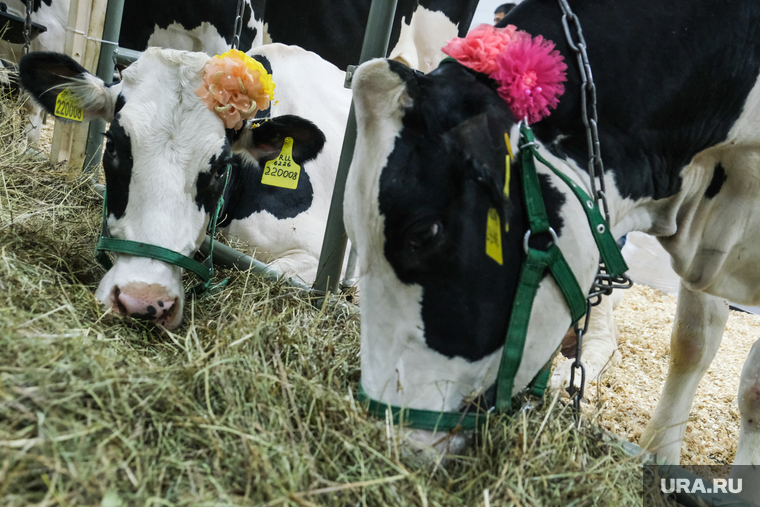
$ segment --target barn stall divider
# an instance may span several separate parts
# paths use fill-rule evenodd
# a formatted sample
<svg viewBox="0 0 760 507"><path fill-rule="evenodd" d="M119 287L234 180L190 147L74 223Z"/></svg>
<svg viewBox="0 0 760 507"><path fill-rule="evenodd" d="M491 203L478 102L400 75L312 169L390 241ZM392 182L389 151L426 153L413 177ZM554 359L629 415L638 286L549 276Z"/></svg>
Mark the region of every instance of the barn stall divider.
<svg viewBox="0 0 760 507"><path fill-rule="evenodd" d="M313 287L288 277L257 260L226 245L215 243L213 257L214 263L224 267L252 271L270 281L282 283L306 294L313 305L321 307L327 303L346 307L353 311L358 311L355 307L340 300L331 294L337 294L347 243L347 238L343 221L343 201L346 179L353 156L357 132L355 110L352 102L350 110L321 252L316 280ZM94 9L96 16L78 16L76 11L70 16L70 20L88 19L89 31L83 38L91 61L94 49L99 49L96 75L106 83L112 83L116 65L129 65L140 56L140 52L118 47L119 39L124 0L107 0L105 9ZM364 38L359 65L373 58L384 57L387 53L392 25L398 0L372 0L367 28ZM83 172L92 174L94 189L103 196L106 187L97 183L96 170L99 164L106 124L102 119L90 120L82 166ZM746 501L731 493L714 494L676 491L674 497L685 506L715 505L750 506ZM657 458L638 446L614 435L609 435L632 457L645 456L642 465L655 464ZM678 465L667 464L660 469L661 477L694 481L698 476ZM208 255L212 239L207 236L199 251L204 255ZM349 66L346 74L345 87L350 88L355 66ZM102 39L93 38L92 34L97 33L102 25ZM71 4L77 9L79 5L76 1ZM242 22L235 18L235 26ZM349 257L349 267L354 263Z"/></svg>

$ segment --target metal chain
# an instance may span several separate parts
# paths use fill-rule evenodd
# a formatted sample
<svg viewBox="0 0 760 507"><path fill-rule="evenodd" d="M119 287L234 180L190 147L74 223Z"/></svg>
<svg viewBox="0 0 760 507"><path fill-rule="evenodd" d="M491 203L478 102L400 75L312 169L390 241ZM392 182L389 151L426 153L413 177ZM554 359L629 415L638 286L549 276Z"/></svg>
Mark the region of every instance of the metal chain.
<svg viewBox="0 0 760 507"><path fill-rule="evenodd" d="M580 405L581 401L584 396L585 384L585 367L581 361L583 338L587 331L589 326L591 309L591 302L587 298L587 308L584 320L583 329L579 328L578 323L574 323L574 330L577 335L576 356L571 369L568 390L569 395L573 398L573 403L576 416L576 421L579 426L580 422ZM574 383L576 372L579 368L580 372L580 387L576 388Z"/></svg>
<svg viewBox="0 0 760 507"><path fill-rule="evenodd" d="M239 49L240 42L240 38L242 33L243 23L243 19L245 8L245 0L238 0L236 11L236 15L234 23L234 34L232 42L232 49Z"/></svg>
<svg viewBox="0 0 760 507"><path fill-rule="evenodd" d="M23 51L24 55L28 54L31 42L31 31L32 23L31 16L33 8L33 0L26 0L26 17L23 31L24 41Z"/></svg>
<svg viewBox="0 0 760 507"><path fill-rule="evenodd" d="M589 159L587 168L591 187L591 194L601 208L608 226L610 222L604 175L604 168L599 137L597 107L597 95L587 51L587 47L579 19L572 11L567 0L558 0L562 11L562 23L569 48L576 54L581 80L581 110L582 120L586 130L587 148ZM613 289L623 289L632 287L632 282L628 276L613 277L608 274L604 264L600 263L592 288L587 297L587 309L583 328L579 330L577 322L574 326L578 336L576 357L571 370L568 390L573 398L574 407L580 424L580 402L584 395L585 379L585 367L581 361L582 341L589 324L591 307L600 304L603 295L609 296ZM580 389L574 386L575 374L579 368L581 379ZM571 24L575 29L574 33Z"/></svg>

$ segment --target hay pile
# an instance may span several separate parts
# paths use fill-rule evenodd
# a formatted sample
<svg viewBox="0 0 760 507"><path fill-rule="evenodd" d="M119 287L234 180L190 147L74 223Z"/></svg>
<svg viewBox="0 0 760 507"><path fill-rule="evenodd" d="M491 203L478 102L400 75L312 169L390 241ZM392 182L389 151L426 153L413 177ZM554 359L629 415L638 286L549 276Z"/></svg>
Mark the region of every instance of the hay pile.
<svg viewBox="0 0 760 507"><path fill-rule="evenodd" d="M283 285L265 283L248 273L228 272L232 283L217 296L188 302L183 325L173 333L104 314L92 294L102 273L93 258L101 201L85 182L63 177L64 170L29 158L16 148L22 137L15 131L16 114L0 118L0 408L0 502L3 506L48 505L367 505L472 506L641 505L641 467L615 444L603 443L598 429L573 430L571 413L559 403L525 410L514 419L492 419L490 429L462 456L451 457L445 467L402 455L383 426L365 416L354 395L359 376L359 318L339 309L316 310Z"/></svg>

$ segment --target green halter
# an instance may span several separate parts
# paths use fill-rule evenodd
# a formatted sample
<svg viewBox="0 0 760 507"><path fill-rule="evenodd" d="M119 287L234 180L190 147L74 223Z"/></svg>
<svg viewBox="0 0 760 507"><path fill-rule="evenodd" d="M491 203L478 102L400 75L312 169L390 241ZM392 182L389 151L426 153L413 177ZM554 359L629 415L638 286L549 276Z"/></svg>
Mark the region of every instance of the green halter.
<svg viewBox="0 0 760 507"><path fill-rule="evenodd" d="M207 230L210 240L210 247L208 256L201 262L172 250L155 245L139 242L114 238L109 233L107 223L107 193L104 193L102 216L101 236L96 246L96 258L104 269L108 270L114 265L106 252L115 252L154 259L174 265L195 273L203 282L192 289L195 294L201 294L215 286L210 283L214 273L213 260L214 239L218 218L224 205L224 192L228 184L232 165L228 164L226 169L225 184L216 208L211 215ZM228 280L225 279L214 287L224 287Z"/></svg>
<svg viewBox="0 0 760 507"><path fill-rule="evenodd" d="M550 226L535 166L536 158L567 184L582 204L602 260L608 273L614 277L622 275L628 269L619 248L595 203L582 188L544 159L538 152L532 130L523 123L520 130L520 154L523 169L522 178L529 228L524 239L526 259L522 267L496 381L496 400L494 410L501 413L508 412L511 407L514 380L521 362L533 303L541 280L547 268L560 289L569 308L572 322L577 322L586 312L586 297L558 246L556 234ZM476 430L487 421L487 412L444 412L405 408L387 404L370 398L359 383L358 400L366 406L369 413L382 419L388 409L395 424L402 423L407 427L432 431ZM531 394L542 396L546 387L550 372L550 362L533 379L527 389ZM545 252L529 246L529 237L549 232L553 241Z"/></svg>

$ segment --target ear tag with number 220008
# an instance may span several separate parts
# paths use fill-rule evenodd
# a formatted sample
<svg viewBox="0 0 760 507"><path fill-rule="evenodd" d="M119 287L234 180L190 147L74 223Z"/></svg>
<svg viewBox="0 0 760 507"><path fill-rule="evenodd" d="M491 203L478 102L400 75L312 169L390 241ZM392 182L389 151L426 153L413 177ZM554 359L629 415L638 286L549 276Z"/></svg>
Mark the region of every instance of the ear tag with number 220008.
<svg viewBox="0 0 760 507"><path fill-rule="evenodd" d="M58 117L75 121L80 122L83 120L83 110L76 99L68 88L60 92L56 99L54 114Z"/></svg>
<svg viewBox="0 0 760 507"><path fill-rule="evenodd" d="M296 189L300 176L301 167L292 159L293 139L290 137L286 137L281 151L277 158L266 163L262 177L262 184L290 189Z"/></svg>

